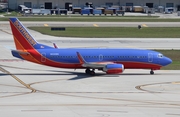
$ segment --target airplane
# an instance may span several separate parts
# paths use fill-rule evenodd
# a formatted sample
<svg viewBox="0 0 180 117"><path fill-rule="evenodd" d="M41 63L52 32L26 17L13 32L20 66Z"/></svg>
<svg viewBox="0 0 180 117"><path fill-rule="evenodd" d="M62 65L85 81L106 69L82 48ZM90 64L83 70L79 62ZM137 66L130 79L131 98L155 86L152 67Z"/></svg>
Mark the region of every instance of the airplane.
<svg viewBox="0 0 180 117"><path fill-rule="evenodd" d="M48 66L60 68L79 69L85 69L85 73L91 75L95 75L95 68L96 70L100 70L102 71L107 73L105 74L119 74L123 73L125 69L148 69L150 70L150 74L154 74L154 70L158 70L162 67L172 63L171 59L156 51L149 50L143 49L119 48L60 48L55 45L57 44L52 44L55 46L53 47L39 43L34 39L23 24L16 18L9 18L9 20L12 32L14 38L14 42L16 47L16 50L11 50L12 55L15 57L35 63Z"/></svg>

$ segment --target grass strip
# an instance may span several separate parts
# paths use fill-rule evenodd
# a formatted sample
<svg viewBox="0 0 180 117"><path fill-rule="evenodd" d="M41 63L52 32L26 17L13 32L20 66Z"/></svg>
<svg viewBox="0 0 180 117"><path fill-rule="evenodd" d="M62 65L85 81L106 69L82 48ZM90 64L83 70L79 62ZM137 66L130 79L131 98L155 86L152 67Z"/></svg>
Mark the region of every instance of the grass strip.
<svg viewBox="0 0 180 117"><path fill-rule="evenodd" d="M154 50L160 52L166 56L172 59L173 62L169 65L161 68L164 70L180 70L180 50Z"/></svg>
<svg viewBox="0 0 180 117"><path fill-rule="evenodd" d="M43 34L55 36L62 37L76 37L95 38L180 38L180 27L144 27L141 29L140 29L133 27L67 27L65 31L51 31L51 27L28 27L31 29L39 32Z"/></svg>

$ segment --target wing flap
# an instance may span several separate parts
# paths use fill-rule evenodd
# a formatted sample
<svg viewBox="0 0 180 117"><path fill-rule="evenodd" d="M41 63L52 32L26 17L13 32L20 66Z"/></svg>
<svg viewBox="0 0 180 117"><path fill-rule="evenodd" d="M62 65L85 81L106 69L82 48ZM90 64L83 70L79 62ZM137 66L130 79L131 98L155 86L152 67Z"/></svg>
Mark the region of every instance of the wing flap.
<svg viewBox="0 0 180 117"><path fill-rule="evenodd" d="M97 63L99 62L95 62L91 63L84 63L82 66L84 67L95 68L99 69L97 68L103 68L108 64L115 64L112 62L105 62Z"/></svg>

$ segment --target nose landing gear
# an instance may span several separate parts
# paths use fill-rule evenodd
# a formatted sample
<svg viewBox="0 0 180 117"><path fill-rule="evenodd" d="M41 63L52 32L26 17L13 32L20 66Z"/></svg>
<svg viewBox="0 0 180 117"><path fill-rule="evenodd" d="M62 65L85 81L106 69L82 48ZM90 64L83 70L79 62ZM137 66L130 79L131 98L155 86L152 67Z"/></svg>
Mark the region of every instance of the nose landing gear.
<svg viewBox="0 0 180 117"><path fill-rule="evenodd" d="M154 73L153 69L152 71L151 69L150 74L153 75Z"/></svg>

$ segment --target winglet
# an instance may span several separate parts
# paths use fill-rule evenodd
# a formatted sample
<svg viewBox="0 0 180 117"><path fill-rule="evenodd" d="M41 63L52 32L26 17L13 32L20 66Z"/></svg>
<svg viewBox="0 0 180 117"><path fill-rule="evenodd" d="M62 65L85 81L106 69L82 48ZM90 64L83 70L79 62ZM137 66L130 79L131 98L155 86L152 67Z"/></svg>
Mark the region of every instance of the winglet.
<svg viewBox="0 0 180 117"><path fill-rule="evenodd" d="M77 54L80 64L88 63L84 60L84 59L80 54L78 51Z"/></svg>
<svg viewBox="0 0 180 117"><path fill-rule="evenodd" d="M54 43L53 42L54 48L58 48L58 46Z"/></svg>

